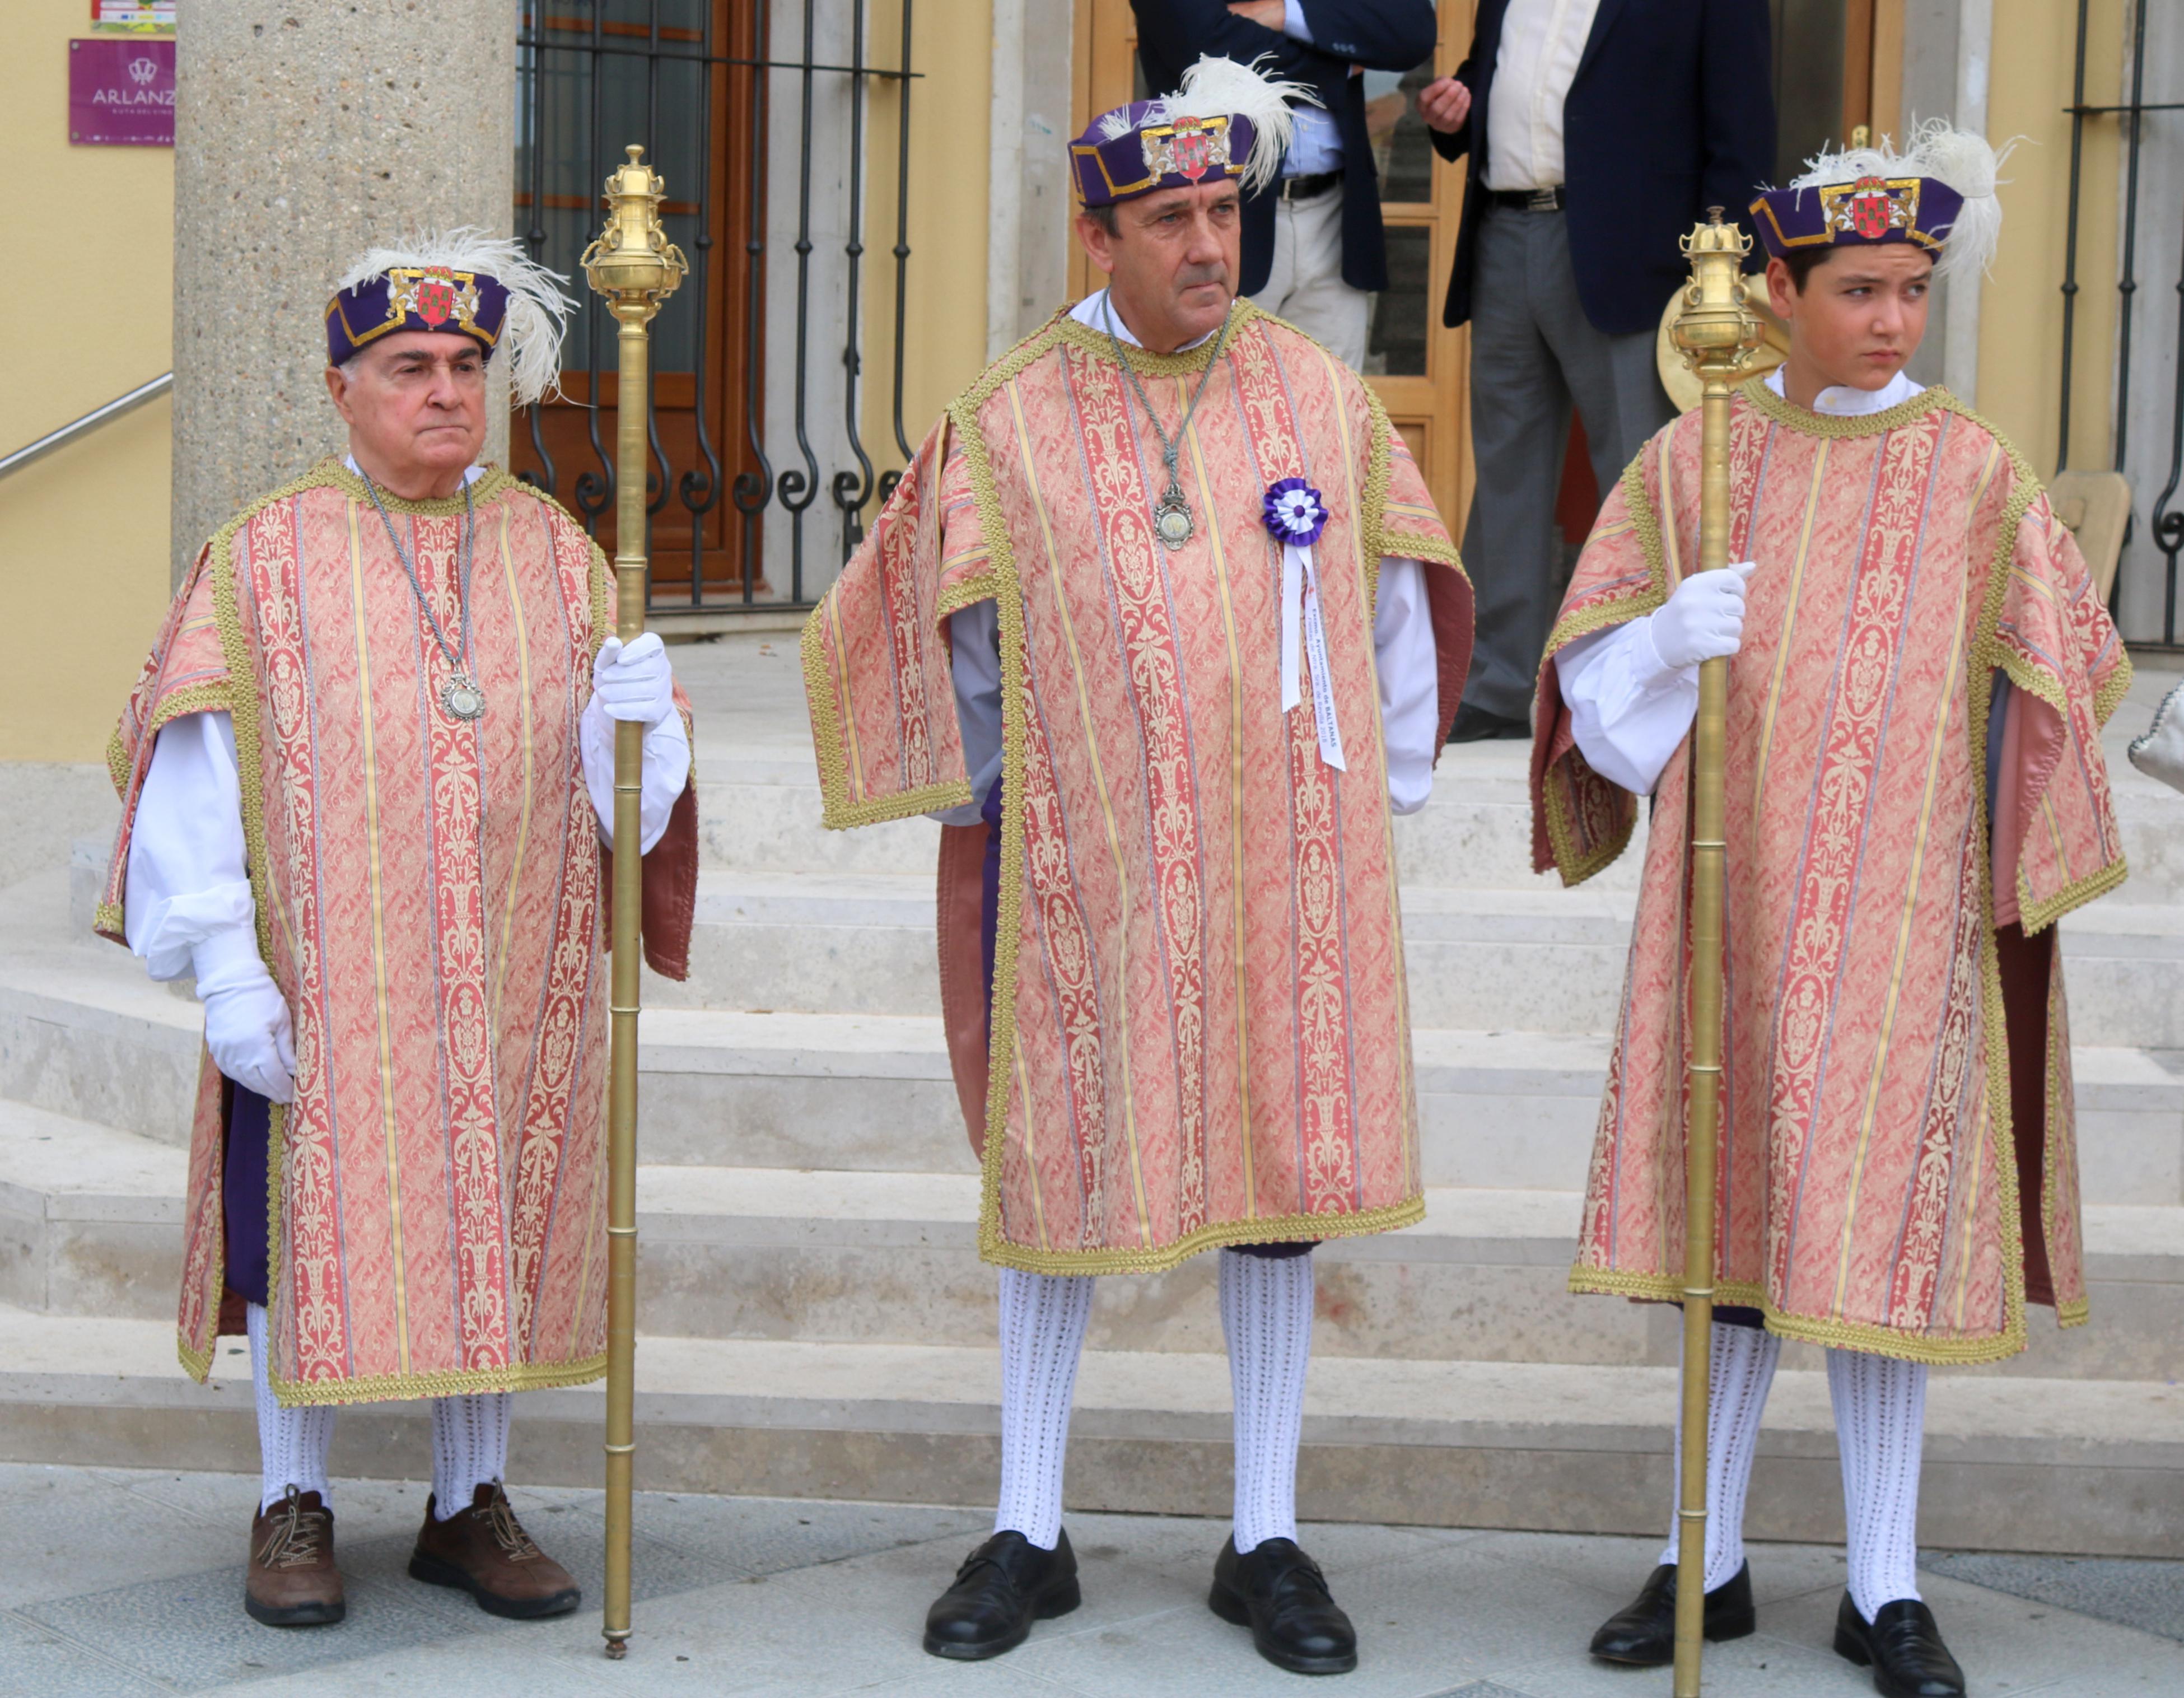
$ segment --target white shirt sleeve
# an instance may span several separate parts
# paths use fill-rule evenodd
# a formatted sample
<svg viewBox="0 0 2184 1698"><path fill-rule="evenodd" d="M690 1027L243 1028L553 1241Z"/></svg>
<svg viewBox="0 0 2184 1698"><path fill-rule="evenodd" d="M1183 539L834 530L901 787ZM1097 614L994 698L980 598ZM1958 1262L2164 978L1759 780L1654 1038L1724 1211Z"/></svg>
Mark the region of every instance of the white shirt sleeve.
<svg viewBox="0 0 2184 1698"><path fill-rule="evenodd" d="M928 816L944 825L978 824L986 795L1000 772L1004 757L1000 665L996 603L988 598L960 609L950 616L952 681L972 795L970 802Z"/></svg>
<svg viewBox="0 0 2184 1698"><path fill-rule="evenodd" d="M1283 33L1290 38L1311 46L1314 40L1303 8L1302 0L1284 0Z"/></svg>
<svg viewBox="0 0 2184 1698"><path fill-rule="evenodd" d="M659 843L690 773L690 748L680 713L674 711L646 731L640 808L640 854L648 853ZM615 721L606 712L603 703L595 696L588 702L580 720L580 750L587 788L599 821L601 840L610 850L613 848Z"/></svg>
<svg viewBox="0 0 2184 1698"><path fill-rule="evenodd" d="M1414 559L1387 558L1381 562L1374 627L1374 648L1390 804L1395 814L1407 815L1421 810L1429 796L1439 735L1439 667L1423 565Z"/></svg>
<svg viewBox="0 0 2184 1698"><path fill-rule="evenodd" d="M1697 705L1697 666L1672 670L1663 662L1652 638L1649 616L1574 640L1554 657L1561 689L1572 713L1574 739L1595 771L1636 794L1651 794L1665 765L1690 729Z"/></svg>
<svg viewBox="0 0 2184 1698"><path fill-rule="evenodd" d="M125 935L132 952L145 960L151 978L166 982L192 971L200 945L209 956L246 948L255 960L254 902L248 877L237 763L231 718L226 711L208 711L176 717L159 732L135 814L125 882Z"/></svg>

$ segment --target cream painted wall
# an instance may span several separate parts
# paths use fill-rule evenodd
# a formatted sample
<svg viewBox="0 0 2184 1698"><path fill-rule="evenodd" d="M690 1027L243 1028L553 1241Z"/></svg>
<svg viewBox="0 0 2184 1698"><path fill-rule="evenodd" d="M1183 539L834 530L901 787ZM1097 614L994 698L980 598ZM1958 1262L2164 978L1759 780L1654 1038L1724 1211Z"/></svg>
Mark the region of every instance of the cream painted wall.
<svg viewBox="0 0 2184 1698"><path fill-rule="evenodd" d="M66 109L69 38L88 34L86 0L8 0L0 8L0 172L21 193L36 188L36 205L15 204L18 239L36 237L0 288L0 450L8 453L170 369L172 152L163 148L69 145ZM167 601L170 410L164 398L0 482L0 572L14 638L0 685L0 760L97 761Z"/></svg>
<svg viewBox="0 0 2184 1698"><path fill-rule="evenodd" d="M912 70L920 74L911 92L909 247L903 430L915 449L945 405L978 376L986 364L989 169L992 45L990 0L950 0L950 4L919 4L913 14ZM902 465L893 435L892 390L894 338L894 181L900 109L893 88L877 86L866 118L872 191L867 198L864 437L882 471ZM892 64L900 36L899 0L878 0L870 23L875 58Z"/></svg>
<svg viewBox="0 0 2184 1698"><path fill-rule="evenodd" d="M2062 317L2070 154L2070 126L2076 6L2071 0L1994 0L1987 134L1993 138L2024 137L2003 170L2004 220L2000 252L1981 294L1978 408L2025 454L2042 479L2053 475L2060 431ZM2105 468L2110 459L2116 309L2118 140L2115 120L2096 117L2086 124L2082 161L2070 462L2080 468ZM2086 98L2091 105L2114 103L2120 82L2124 0L2093 0L2089 16Z"/></svg>

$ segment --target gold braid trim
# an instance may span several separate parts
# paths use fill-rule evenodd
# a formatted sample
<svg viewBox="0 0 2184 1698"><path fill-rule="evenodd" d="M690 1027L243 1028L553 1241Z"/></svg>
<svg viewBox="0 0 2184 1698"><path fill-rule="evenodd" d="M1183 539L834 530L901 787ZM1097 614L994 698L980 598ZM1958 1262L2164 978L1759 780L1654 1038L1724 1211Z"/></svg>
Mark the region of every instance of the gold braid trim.
<svg viewBox="0 0 2184 1698"><path fill-rule="evenodd" d="M1667 600L1668 564L1659 523L1644 481L1645 451L1641 449L1621 475L1631 532L1635 533L1649 573L1646 587L1559 617L1544 649L1535 684L1535 698L1557 651L1576 639L1651 613ZM1625 810L1615 830L1589 853L1580 849L1564 788L1550 773L1541 787L1549 844L1565 888L1579 885L1613 863L1626 849L1635 826L1635 805Z"/></svg>
<svg viewBox="0 0 2184 1698"><path fill-rule="evenodd" d="M822 826L827 830L847 830L916 816L968 804L972 799L968 779L949 780L894 795L855 802L848 799L849 777L843 753L844 739L840 710L824 652L824 626L829 604L823 600L806 619L800 637L800 663L804 672L822 798Z"/></svg>
<svg viewBox="0 0 2184 1698"><path fill-rule="evenodd" d="M606 1372L607 1356L604 1353L571 1362L515 1364L499 1368L435 1371L407 1374L390 1374L334 1380L296 1381L268 1378L281 1407L323 1406L382 1400L410 1400L454 1395L554 1389L586 1383L601 1378Z"/></svg>
<svg viewBox="0 0 2184 1698"><path fill-rule="evenodd" d="M957 611L982 601L996 598L997 590L994 576L990 569L962 581L939 597L935 610L936 617L946 617Z"/></svg>
<svg viewBox="0 0 2184 1698"><path fill-rule="evenodd" d="M93 931L101 933L121 934L124 931L125 921L124 906L120 904L102 902L96 906Z"/></svg>
<svg viewBox="0 0 2184 1698"><path fill-rule="evenodd" d="M1757 1309L1763 1313L1766 1330L1780 1337L1938 1367L1970 1366L1999 1361L2022 1351L2027 1346L2022 1311L2020 1265L2018 1306L2014 1312L2014 1325L2003 1333L1980 1338L1933 1339L1875 1324L1795 1315L1780 1310L1770 1301L1763 1285L1752 1282L1718 1280L1715 1288L1715 1303ZM1683 1295L1682 1276L1651 1275L1581 1267L1573 1269L1568 1287L1576 1294L1617 1295L1649 1301L1677 1302Z"/></svg>
<svg viewBox="0 0 2184 1698"><path fill-rule="evenodd" d="M2069 912L2120 887L2127 880L2128 864L2120 858L2066 886L2043 902L2031 901L2029 884L2020 866L2018 872L2020 927L2027 936L2036 935Z"/></svg>
<svg viewBox="0 0 2184 1698"><path fill-rule="evenodd" d="M1376 1234L1409 1227L1425 1218L1425 1202L1420 1192L1402 1202L1356 1212L1328 1215L1297 1213L1208 1224L1168 1244L1150 1248L1042 1251L986 1234L982 1222L980 1252L983 1260L996 1265L1035 1273L1080 1276L1109 1273L1156 1273L1167 1271L1207 1250L1250 1244L1318 1241Z"/></svg>
<svg viewBox="0 0 2184 1698"><path fill-rule="evenodd" d="M2097 724L2104 727L2123 700L2134 680L2136 671L2126 651L2120 654L2118 665L2107 681L2095 691L2093 709ZM2121 639L2119 632L2118 641L2120 647Z"/></svg>
<svg viewBox="0 0 2184 1698"><path fill-rule="evenodd" d="M339 459L330 457L320 462L304 479L267 500L312 486L336 488L356 501L370 505L373 487L388 512L424 517L453 517L464 514L465 504L461 492L448 498L419 500L404 498L382 487L367 485L364 479L349 471ZM515 486L550 502L552 498L498 467L488 467L481 477L469 486L470 505L479 506ZM255 505L246 511L246 516L259 509Z"/></svg>
<svg viewBox="0 0 2184 1698"><path fill-rule="evenodd" d="M201 1351L194 1349L177 1334L177 1358L185 1372L196 1383L203 1384L209 1380L216 1344ZM214 1323L216 1335L217 1320L215 1316Z"/></svg>
<svg viewBox="0 0 2184 1698"><path fill-rule="evenodd" d="M1284 324L1240 295L1234 302L1225 337L1211 336L1193 348L1167 354L1158 354L1077 321L1065 309L1000 358L949 409L951 414L967 403L973 409L1034 360L1045 355L1057 342L1067 342L1094 358L1119 369L1115 350L1119 345L1123 362L1143 376L1177 376L1202 372L1210 365L1217 339L1224 351L1255 320Z"/></svg>
<svg viewBox="0 0 2184 1698"><path fill-rule="evenodd" d="M1936 385L1892 407L1872 414L1848 416L1816 414L1776 395L1762 377L1754 377L1741 386L1736 392L1761 413L1784 426L1805 436L1843 439L1875 436L1903 427L1937 406L1963 415L1988 430L2015 459L2014 450L1993 430L1943 387Z"/></svg>

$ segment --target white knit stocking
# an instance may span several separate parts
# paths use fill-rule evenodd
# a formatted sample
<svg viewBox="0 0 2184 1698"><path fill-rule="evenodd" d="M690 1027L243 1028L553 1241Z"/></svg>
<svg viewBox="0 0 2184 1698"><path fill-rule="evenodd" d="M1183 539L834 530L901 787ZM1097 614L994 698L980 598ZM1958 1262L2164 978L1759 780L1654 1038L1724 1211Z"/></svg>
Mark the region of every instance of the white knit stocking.
<svg viewBox="0 0 2184 1698"><path fill-rule="evenodd" d="M432 1485L435 1520L444 1520L472 1506L477 1485L504 1482L512 1405L512 1393L450 1395L432 1400Z"/></svg>
<svg viewBox="0 0 2184 1698"><path fill-rule="evenodd" d="M1093 1277L1040 1275L1004 1267L1000 1273L1000 1325L1003 1380L1001 1482L994 1531L1017 1530L1040 1549L1055 1549L1061 1528L1064 1467L1073 1389L1096 1281Z"/></svg>
<svg viewBox="0 0 2184 1698"><path fill-rule="evenodd" d="M1269 1259L1224 1250L1219 1255L1219 1302L1230 1364L1234 1406L1234 1535L1237 1550L1248 1553L1269 1538L1295 1539L1295 1475L1314 1306L1314 1279L1310 1254Z"/></svg>
<svg viewBox="0 0 2184 1698"><path fill-rule="evenodd" d="M300 1493L317 1492L330 1508L331 1491L326 1467L336 1411L332 1406L281 1407L270 1386L267 1363L267 1314L263 1305L246 1305L247 1328L261 1450L261 1511L282 1501L292 1484Z"/></svg>
<svg viewBox="0 0 2184 1698"><path fill-rule="evenodd" d="M1734 1578L1746 1561L1742 1523L1762 1417L1780 1354L1780 1339L1762 1329L1714 1322L1711 1331L1705 1588L1711 1593ZM1679 1561L1678 1519L1672 1510L1670 1537L1660 1561L1671 1566ZM1680 1503L1682 1437L1680 1413L1676 1450L1677 1504Z"/></svg>
<svg viewBox="0 0 2184 1698"><path fill-rule="evenodd" d="M1828 1349L1827 1369L1843 1473L1850 1594L1868 1623L1880 1607L1892 1601L1920 1598L1916 1581L1916 1527L1927 1374L1925 1365L1852 1350Z"/></svg>

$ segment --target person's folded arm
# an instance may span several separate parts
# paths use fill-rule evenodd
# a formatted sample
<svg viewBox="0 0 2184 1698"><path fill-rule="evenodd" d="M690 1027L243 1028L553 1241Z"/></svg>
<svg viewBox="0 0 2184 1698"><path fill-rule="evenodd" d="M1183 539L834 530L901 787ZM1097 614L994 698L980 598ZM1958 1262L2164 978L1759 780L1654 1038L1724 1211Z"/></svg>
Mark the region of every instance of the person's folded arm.
<svg viewBox="0 0 2184 1698"><path fill-rule="evenodd" d="M1433 57L1437 36L1437 20L1431 0L1284 0L1285 32L1345 61L1372 70L1401 72L1410 70ZM1301 35L1294 24L1300 22L1304 27Z"/></svg>

